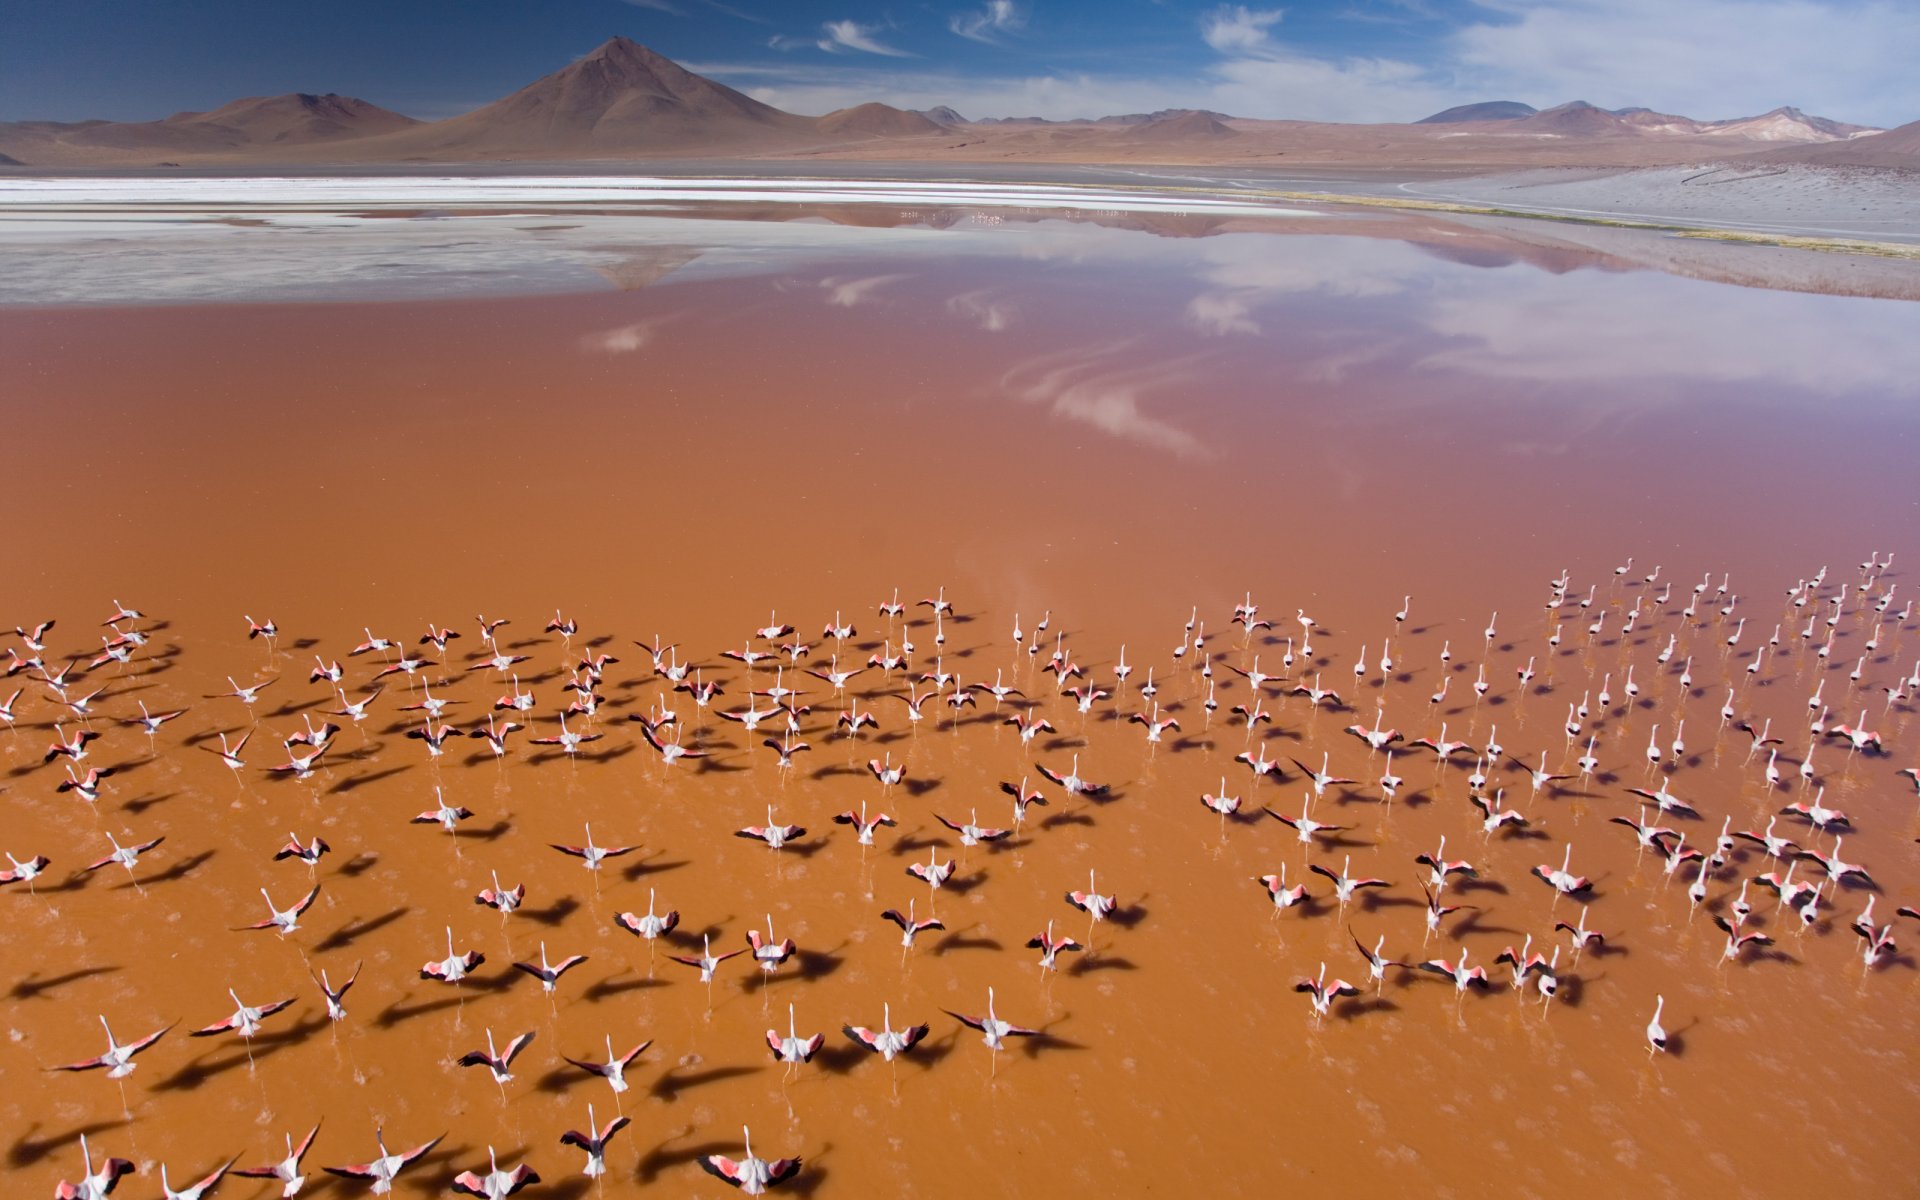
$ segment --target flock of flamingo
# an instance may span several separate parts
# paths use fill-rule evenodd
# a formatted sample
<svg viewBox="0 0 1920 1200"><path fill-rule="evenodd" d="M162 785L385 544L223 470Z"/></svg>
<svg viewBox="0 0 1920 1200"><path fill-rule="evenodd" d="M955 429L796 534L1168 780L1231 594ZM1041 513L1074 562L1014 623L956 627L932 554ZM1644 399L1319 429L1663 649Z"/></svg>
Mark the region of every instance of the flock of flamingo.
<svg viewBox="0 0 1920 1200"><path fill-rule="evenodd" d="M463 742L509 769L552 770L638 738L657 773L700 773L727 758L784 785L816 747L844 743L870 780L816 785L833 799L791 821L763 797L737 833L778 856L823 837L858 856L913 827L939 830L904 869L926 894L873 915L897 929L901 956L942 924L937 899L965 881L970 851L1045 859L1049 832L1032 807L1199 806L1202 835L1263 837L1302 860L1254 880L1275 921L1333 919L1345 925L1354 969L1323 961L1297 964L1310 1021L1369 1013L1364 995L1436 975L1456 995L1508 989L1546 1009L1583 958L1643 935L1609 914L1572 841L1525 854L1551 806L1574 793L1614 806L1589 838L1630 836L1673 885L1673 904L1712 921L1720 963L1746 965L1797 926L1844 920L1869 972L1899 961L1893 924L1874 917L1884 879L1845 848L1864 823L1826 803L1827 773L1864 768L1871 786L1920 786L1920 770L1891 764L1920 688L1920 659L1904 674L1896 656L1914 615L1876 551L1843 581L1823 568L1767 600L1736 594L1725 577L1677 583L1624 565L1583 590L1564 571L1544 587L1538 633L1502 643L1499 614L1440 648L1431 692L1393 657L1413 599L1380 616L1376 641L1332 633L1303 610L1270 621L1249 594L1212 634L1196 608L1165 658L1090 663L1048 613L1029 627L1013 616L1008 651L947 646L963 618L943 589L910 607L894 592L866 634L837 612L811 645L777 617L714 657L662 641L589 639L559 612L537 638L509 644L497 619L407 638L374 635L293 667L274 621L245 617L246 638L267 642L269 673L229 676L230 690L164 710L127 696L165 623L116 602L87 651L57 645L54 620L17 628L0 718L15 734L45 730L45 750L13 769L7 804L85 804L94 817L63 820L65 844L8 848L0 882L45 903L50 870L125 872L139 903L143 870L178 849L162 829L112 830L103 815L119 773L140 756L211 753L238 779L324 783L368 722L393 720L415 762L437 764ZM650 889L646 909L581 910L655 947L707 992L739 970L763 991L800 952L769 915L729 937L690 933ZM283 844L232 847L258 908L233 914L236 933L294 939L327 883L317 871L334 847L296 824ZM1552 890L1558 919L1482 964L1465 947L1392 955L1389 938L1448 939L1470 888L1502 875ZM1582 644L1628 648L1594 678L1552 684L1566 720L1524 746L1449 737L1462 706L1547 691L1542 675ZM307 960L316 999L331 1022L352 1022L352 1000L417 979L459 990L489 958L430 918L419 927L424 960L404 978L378 978L345 961ZM1103 925L1133 937L1126 878L1051 879L1062 912L1025 940L1044 979L1091 951ZM1092 761L1075 728L1100 719L1139 726L1142 754L1196 750L1218 756L1218 787L1196 796L1121 785L1135 764ZM1454 812L1455 830L1387 880L1355 871L1352 812L1415 802ZM916 787L915 739L978 729L996 738L1005 766L999 792L928 801ZM166 1200L205 1200L231 1175L276 1181L290 1198L304 1187L319 1122L280 1145L246 1150L179 1188L159 1165ZM51 1070L102 1073L123 1088L147 1056L165 1055L178 1023L131 1031L103 1012L94 1043ZM251 1040L300 998L233 987L229 1012L182 1013L188 1038ZM1689 737L1743 747L1747 787L1718 811L1689 789ZM803 1176L803 1157L758 1158L744 1129L741 1153L701 1155L700 1168L751 1195ZM839 1036L888 1064L915 1053L931 1029L881 1011L846 1015ZM390 1146L375 1127L370 1158L323 1167L386 1194L447 1132ZM1046 1039L1045 1022L1007 1020L991 988L976 1011L946 1013L986 1044L992 1074L1011 1039ZM59 1184L61 1200L99 1200L139 1168L80 1137L78 1179ZM535 1033L492 1031L456 1062L485 1072L504 1098ZM492 1151L450 1179L455 1192L499 1200L540 1181L528 1162L503 1168ZM793 1003L763 1048L787 1079L821 1054L829 1033L801 1026ZM560 1134L595 1181L609 1174L626 1114L601 1123L590 1106L585 1127ZM511 968L554 998L587 956L548 952L564 921ZM561 1058L621 1098L648 1042L622 1048L609 1036L601 1057ZM429 832L457 833L475 814L436 773L413 820ZM1345 739L1270 757L1276 732L1322 711L1341 712ZM551 846L595 873L638 846L600 842L588 824L579 843ZM473 900L513 923L529 895L495 870ZM1805 683L1805 719L1758 712L1758 686ZM1641 1043L1649 1056L1672 1050L1663 995L1648 994ZM1416 927L1361 932L1397 893L1421 916ZM607 700L615 667L641 673L631 699ZM1245 879L1222 882L1222 903L1255 902ZM1639 711L1653 719L1643 745L1620 730ZM564 654L562 672L527 664L534 650ZM301 700L267 713L269 688ZM869 748L879 730L909 735Z"/></svg>

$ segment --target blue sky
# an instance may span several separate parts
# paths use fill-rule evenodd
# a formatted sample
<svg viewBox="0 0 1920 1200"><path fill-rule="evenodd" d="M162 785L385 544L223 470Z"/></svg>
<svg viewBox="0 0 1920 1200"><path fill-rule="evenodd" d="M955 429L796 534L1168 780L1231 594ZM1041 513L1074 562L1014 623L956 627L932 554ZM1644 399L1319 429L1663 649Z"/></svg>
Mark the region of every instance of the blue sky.
<svg viewBox="0 0 1920 1200"><path fill-rule="evenodd" d="M510 92L619 33L777 106L812 114L874 98L912 108L948 103L967 116L1089 116L1181 106L1210 108L1242 116L1361 121L1413 120L1453 103L1517 98L1542 107L1577 97L1610 107L1638 104L1706 119L1750 115L1786 103L1832 118L1889 126L1920 118L1920 0L1326 0L1276 5L1129 0L337 0L319 6L256 0L64 0L60 3L0 2L0 119L150 119L260 93L342 91L426 119L453 115Z"/></svg>

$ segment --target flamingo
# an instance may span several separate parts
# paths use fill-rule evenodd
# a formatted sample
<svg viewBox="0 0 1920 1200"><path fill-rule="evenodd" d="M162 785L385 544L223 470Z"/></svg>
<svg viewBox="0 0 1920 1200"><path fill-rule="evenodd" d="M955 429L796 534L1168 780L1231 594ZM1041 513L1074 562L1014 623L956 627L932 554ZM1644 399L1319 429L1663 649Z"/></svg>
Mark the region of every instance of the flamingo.
<svg viewBox="0 0 1920 1200"><path fill-rule="evenodd" d="M161 1170L164 1200L204 1200L218 1185L232 1167L233 1162L237 1160L231 1157L227 1162L196 1182L182 1189L176 1190L171 1188L166 1165L162 1163Z"/></svg>
<svg viewBox="0 0 1920 1200"><path fill-rule="evenodd" d="M1409 964L1384 957L1382 950L1384 943L1384 934L1378 936L1375 944L1370 951L1350 929L1350 936L1368 964L1370 979L1376 984L1376 994L1383 989L1385 970L1389 967L1407 968Z"/></svg>
<svg viewBox="0 0 1920 1200"><path fill-rule="evenodd" d="M945 827L959 834L962 846L969 847L982 843L990 843L1009 837L1012 831L1008 829L989 827L982 827L977 824L977 808L971 811L969 821L965 823L956 823L936 813L936 820Z"/></svg>
<svg viewBox="0 0 1920 1200"><path fill-rule="evenodd" d="M307 895L284 911L276 908L265 888L261 888L260 892L269 910L269 915L265 920L242 927L247 930L277 929L280 935L284 937L299 928L298 919L313 904L321 889L316 883Z"/></svg>
<svg viewBox="0 0 1920 1200"><path fill-rule="evenodd" d="M610 1034L605 1036L605 1046L607 1057L605 1063L592 1063L562 1055L563 1060L582 1070L606 1079L615 1095L628 1091L630 1085L625 1081L625 1072L637 1057L653 1044L651 1039L642 1041L623 1055L617 1055L613 1052Z"/></svg>
<svg viewBox="0 0 1920 1200"><path fill-rule="evenodd" d="M798 951L792 938L780 940L775 939L770 912L766 917L767 931L764 941L757 929L748 930L746 936L755 961L763 972L769 976Z"/></svg>
<svg viewBox="0 0 1920 1200"><path fill-rule="evenodd" d="M789 1033L783 1038L772 1028L766 1030L766 1040L776 1061L786 1064L788 1075L797 1066L810 1062L811 1058L823 1047L825 1034L817 1034L804 1038L798 1035L793 1003L789 1004Z"/></svg>
<svg viewBox="0 0 1920 1200"><path fill-rule="evenodd" d="M1309 864L1308 870L1332 881L1339 904L1343 907L1359 889L1372 887L1384 888L1391 886L1387 880L1368 877L1352 877L1347 874L1351 863L1351 855L1344 858L1342 870L1337 873L1317 863Z"/></svg>
<svg viewBox="0 0 1920 1200"><path fill-rule="evenodd" d="M55 1200L104 1200L115 1188L120 1178L135 1171L137 1165L125 1158L107 1157L98 1173L94 1169L85 1133L80 1135L85 1173L78 1184L63 1180L56 1186Z"/></svg>
<svg viewBox="0 0 1920 1200"><path fill-rule="evenodd" d="M493 886L489 888L484 888L474 896L474 902L479 905L493 908L500 912L503 917L519 909L524 903L526 891L524 882L512 889L502 888L496 872L490 872Z"/></svg>
<svg viewBox="0 0 1920 1200"><path fill-rule="evenodd" d="M1309 813L1314 797L1309 793L1304 796L1301 816L1297 818L1290 817L1267 807L1262 808L1269 816L1295 829L1298 840L1304 844L1311 844L1314 836L1321 833L1339 833L1347 830L1351 827L1321 823L1311 819Z"/></svg>
<svg viewBox="0 0 1920 1200"><path fill-rule="evenodd" d="M1256 880L1269 896L1276 914L1280 911L1304 903L1309 897L1305 885L1288 886L1286 880L1286 865L1282 864L1280 873L1260 876Z"/></svg>
<svg viewBox="0 0 1920 1200"><path fill-rule="evenodd" d="M585 1151L589 1158L582 1173L596 1179L605 1175L607 1171L605 1156L607 1145L616 1134L630 1123L630 1119L622 1114L611 1120L603 1127L596 1125L593 1107L589 1103L589 1121L587 1134L568 1129L560 1138L562 1145L573 1145Z"/></svg>
<svg viewBox="0 0 1920 1200"><path fill-rule="evenodd" d="M891 1030L890 1003L883 1006L883 1027L877 1031L863 1026L845 1025L842 1030L848 1038L880 1056L890 1063L897 1057L908 1053L929 1034L929 1026L925 1024L911 1025L899 1031Z"/></svg>
<svg viewBox="0 0 1920 1200"><path fill-rule="evenodd" d="M1039 1030L1018 1026L997 1018L994 1007L994 989L989 986L987 1011L984 1017L971 1016L943 1009L949 1015L963 1024L980 1032L984 1042L991 1052L991 1060L997 1072L998 1053L1005 1048L1005 1040L1009 1037L1033 1037L1041 1035Z"/></svg>
<svg viewBox="0 0 1920 1200"><path fill-rule="evenodd" d="M1324 1016L1329 1012L1334 1001L1345 996L1355 996L1359 994L1358 988L1342 979L1336 979L1330 983L1325 980L1326 964L1322 961L1319 974L1316 978L1302 978L1294 985L1293 990L1310 994L1313 1008L1317 1016Z"/></svg>
<svg viewBox="0 0 1920 1200"><path fill-rule="evenodd" d="M896 909L888 909L881 913L882 918L896 924L902 931L901 943L903 948L903 954L910 949L918 935L929 929L944 930L946 925L936 918L917 920L914 915L914 902L910 900L908 913L903 915Z"/></svg>
<svg viewBox="0 0 1920 1200"><path fill-rule="evenodd" d="M99 1019L107 1038L108 1048L103 1054L80 1062L58 1066L50 1069L71 1072L81 1072L103 1068L107 1069L107 1078L118 1080L132 1074L137 1066L133 1057L159 1041L174 1026L170 1024L143 1038L124 1044L117 1042L105 1018L102 1014Z"/></svg>
<svg viewBox="0 0 1920 1200"><path fill-rule="evenodd" d="M1042 951L1040 965L1043 972L1057 970L1057 958L1060 953L1084 949L1079 942L1064 934L1056 937L1053 931L1053 923L1050 919L1045 930L1029 939L1026 945L1030 948L1036 948Z"/></svg>
<svg viewBox="0 0 1920 1200"><path fill-rule="evenodd" d="M237 1005L233 1014L215 1023L190 1031L189 1037L210 1037L229 1032L237 1033L249 1041L261 1028L265 1018L281 1011L294 1003L294 998L290 997L258 1006L247 1006L230 987L229 994Z"/></svg>
<svg viewBox="0 0 1920 1200"><path fill-rule="evenodd" d="M453 1190L485 1200L505 1200L524 1188L540 1181L540 1176L523 1162L511 1171L504 1171L499 1168L494 1148L489 1145L489 1170L484 1176L474 1171L465 1171L457 1175L452 1185Z"/></svg>
<svg viewBox="0 0 1920 1200"><path fill-rule="evenodd" d="M1772 944L1772 938L1760 932L1741 934L1737 926L1723 917L1716 914L1712 918L1715 925L1727 935L1727 942L1723 952L1723 960L1730 961L1737 959L1743 949L1749 945L1763 946Z"/></svg>
<svg viewBox="0 0 1920 1200"><path fill-rule="evenodd" d="M339 1167L325 1167L326 1172L341 1177L373 1180L372 1194L385 1194L391 1192L400 1173L429 1152L444 1138L444 1134L397 1154L388 1151L384 1144L383 1130L376 1127L376 1142L381 1154L369 1162Z"/></svg>
<svg viewBox="0 0 1920 1200"><path fill-rule="evenodd" d="M549 963L545 945L543 940L540 944L541 958L539 965L517 961L511 964L513 968L535 977L541 981L544 994L550 996L554 994L560 977L569 970L587 961L587 955L572 955L556 963Z"/></svg>
<svg viewBox="0 0 1920 1200"><path fill-rule="evenodd" d="M296 1197L307 1179L301 1172L301 1161L312 1145L321 1125L317 1122L298 1146L293 1143L290 1133L286 1135L287 1155L277 1162L257 1167L235 1169L230 1173L241 1177L274 1179L280 1181L283 1186L282 1198Z"/></svg>
<svg viewBox="0 0 1920 1200"><path fill-rule="evenodd" d="M835 823L854 826L856 833L856 841L863 846L871 846L875 829L881 826L892 827L897 824L894 818L883 812L875 815L869 819L865 802L863 800L859 814L849 811L838 814L832 818Z"/></svg>
<svg viewBox="0 0 1920 1200"><path fill-rule="evenodd" d="M424 824L439 824L450 834L454 832L459 822L473 816L472 811L463 806L452 806L446 801L442 788L435 786L437 805L436 809L423 811L410 818L409 823Z"/></svg>
<svg viewBox="0 0 1920 1200"><path fill-rule="evenodd" d="M332 1021L343 1021L348 1014L344 1004L344 997L356 982L360 969L360 964L356 963L354 970L345 982L336 989L331 984L326 971L323 968L318 981L321 987L328 1017Z"/></svg>
<svg viewBox="0 0 1920 1200"><path fill-rule="evenodd" d="M646 939L651 942L670 933L680 923L678 910L670 910L664 914L655 914L655 891L649 888L649 906L645 915L639 915L626 911L616 914L615 921L620 927L635 935Z"/></svg>
<svg viewBox="0 0 1920 1200"><path fill-rule="evenodd" d="M1559 895L1571 895L1591 888L1591 880L1585 877L1572 874L1569 869L1570 865L1571 847L1570 842L1565 848L1562 865L1556 869L1549 864L1538 864L1529 872L1549 885Z"/></svg>
<svg viewBox="0 0 1920 1200"><path fill-rule="evenodd" d="M1470 987L1478 987L1485 991L1492 986L1483 967L1467 967L1468 950L1462 947L1458 963L1442 959L1427 960L1417 964L1417 968L1451 979L1458 992L1464 993Z"/></svg>
<svg viewBox="0 0 1920 1200"><path fill-rule="evenodd" d="M485 961L485 954L476 950L458 954L454 949L450 925L446 931L448 955L445 959L424 964L418 972L423 979L433 979L449 983L459 983Z"/></svg>
<svg viewBox="0 0 1920 1200"><path fill-rule="evenodd" d="M534 1037L534 1032L530 1031L514 1038L507 1045L504 1051L497 1051L490 1027L486 1032L487 1048L484 1052L479 1050L469 1051L455 1060L456 1065L464 1067L483 1066L488 1068L495 1082L504 1090L504 1084L513 1080L510 1069L513 1061Z"/></svg>
<svg viewBox="0 0 1920 1200"><path fill-rule="evenodd" d="M25 861L19 860L8 853L6 856L11 865L10 869L0 870L0 885L19 882L28 882L31 891L35 880L52 861L45 855L36 855Z"/></svg>
<svg viewBox="0 0 1920 1200"><path fill-rule="evenodd" d="M766 1161L753 1156L749 1130L743 1126L743 1136L746 1147L745 1156L738 1161L719 1154L705 1155L698 1160L703 1170L737 1188L747 1195L760 1195L798 1175L803 1161L798 1157Z"/></svg>
<svg viewBox="0 0 1920 1200"><path fill-rule="evenodd" d="M715 972L719 965L728 959L747 952L743 950L732 951L717 956L712 954L709 935L702 934L703 952L699 957L669 955L670 960L685 965L697 968L700 972L700 981L710 986Z"/></svg>
<svg viewBox="0 0 1920 1200"><path fill-rule="evenodd" d="M590 824L585 825L586 838L585 844L580 846L552 843L548 843L552 848L569 855L582 859L584 868L597 871L604 860L623 856L639 849L639 845L634 845L604 848L597 846L593 843Z"/></svg>

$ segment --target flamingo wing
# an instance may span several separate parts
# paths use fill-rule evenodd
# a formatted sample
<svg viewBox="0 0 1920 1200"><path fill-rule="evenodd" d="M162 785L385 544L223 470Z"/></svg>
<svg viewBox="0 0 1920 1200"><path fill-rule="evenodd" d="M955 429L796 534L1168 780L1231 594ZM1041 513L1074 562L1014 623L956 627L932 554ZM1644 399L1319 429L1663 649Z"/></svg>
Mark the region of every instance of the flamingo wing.
<svg viewBox="0 0 1920 1200"><path fill-rule="evenodd" d="M743 1187L747 1178L743 1164L719 1154L701 1156L698 1161L702 1169L735 1187Z"/></svg>

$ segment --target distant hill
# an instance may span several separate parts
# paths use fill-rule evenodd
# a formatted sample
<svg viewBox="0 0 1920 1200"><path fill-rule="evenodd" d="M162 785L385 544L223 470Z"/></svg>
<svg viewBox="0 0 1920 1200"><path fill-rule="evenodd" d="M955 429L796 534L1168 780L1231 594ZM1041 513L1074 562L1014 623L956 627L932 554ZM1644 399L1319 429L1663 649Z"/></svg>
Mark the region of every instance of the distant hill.
<svg viewBox="0 0 1920 1200"><path fill-rule="evenodd" d="M420 121L358 99L331 93L323 95L293 93L275 96L239 99L212 111L179 113L160 123L185 128L197 127L220 128L242 132L251 142L308 142L363 136L416 126Z"/></svg>
<svg viewBox="0 0 1920 1200"><path fill-rule="evenodd" d="M1418 120L1415 124L1447 124L1489 121L1500 121L1521 119L1535 114L1538 110L1532 106L1521 102L1504 100L1482 102L1452 107Z"/></svg>
<svg viewBox="0 0 1920 1200"><path fill-rule="evenodd" d="M1628 120L1583 101L1574 101L1537 112L1512 123L1512 129L1561 135L1605 136L1627 133L1631 128Z"/></svg>
<svg viewBox="0 0 1920 1200"><path fill-rule="evenodd" d="M817 119L816 127L825 134L861 134L873 136L919 136L948 133L947 127L920 113L902 110L875 101L829 113Z"/></svg>
<svg viewBox="0 0 1920 1200"><path fill-rule="evenodd" d="M1768 151L1751 157L1758 160L1828 166L1920 169L1920 120L1885 131L1851 138L1844 141L1794 146Z"/></svg>
<svg viewBox="0 0 1920 1200"><path fill-rule="evenodd" d="M1774 147L1810 153L1781 161L1912 166L1912 126L1884 134L1782 107L1756 117L1704 121L1636 106L1609 110L1577 101L1540 111L1511 99L1458 106L1412 123L1361 124L1236 118L1214 111L1181 108L1062 121L1028 118L967 119L948 106L912 111L870 101L816 117L786 112L691 71L629 39L617 37L509 95L453 118L425 123L352 97L298 93L238 100L210 111L179 113L159 121L0 122L0 166L33 170L85 167L227 166L262 168L330 163L397 163L633 161L657 157L835 156L849 160L1010 161L1499 168L1555 165L1633 166L1735 159Z"/></svg>
<svg viewBox="0 0 1920 1200"><path fill-rule="evenodd" d="M241 99L207 112L182 112L155 122L23 122L0 126L0 141L18 162L86 162L190 156L243 154L268 146L301 146L353 140L419 125L419 121L359 99L335 94L289 94Z"/></svg>
<svg viewBox="0 0 1920 1200"><path fill-rule="evenodd" d="M1124 135L1130 140L1172 143L1238 137L1237 131L1227 126L1213 114L1194 110L1188 110L1127 125Z"/></svg>

